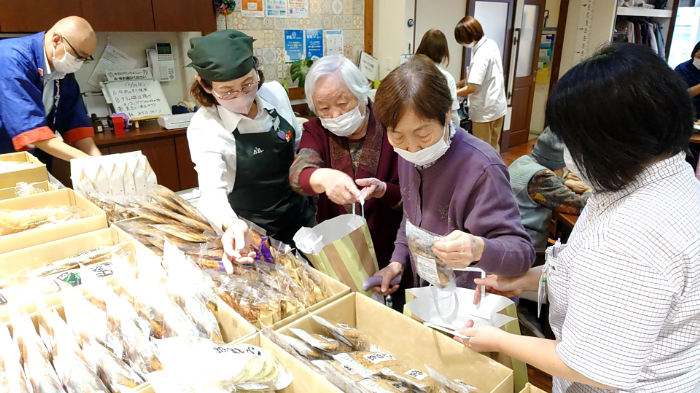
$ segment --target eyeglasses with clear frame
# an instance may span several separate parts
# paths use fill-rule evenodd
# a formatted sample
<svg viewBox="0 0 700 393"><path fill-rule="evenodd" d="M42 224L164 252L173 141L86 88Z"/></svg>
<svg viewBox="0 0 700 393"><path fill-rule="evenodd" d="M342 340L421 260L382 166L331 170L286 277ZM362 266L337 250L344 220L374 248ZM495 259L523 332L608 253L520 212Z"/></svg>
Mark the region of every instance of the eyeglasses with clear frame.
<svg viewBox="0 0 700 393"><path fill-rule="evenodd" d="M224 93L220 94L212 88L213 93L217 97L222 100L230 100L238 97L242 93L247 94L258 88L259 83L260 83L256 71L256 81L242 85L240 90L230 90Z"/></svg>

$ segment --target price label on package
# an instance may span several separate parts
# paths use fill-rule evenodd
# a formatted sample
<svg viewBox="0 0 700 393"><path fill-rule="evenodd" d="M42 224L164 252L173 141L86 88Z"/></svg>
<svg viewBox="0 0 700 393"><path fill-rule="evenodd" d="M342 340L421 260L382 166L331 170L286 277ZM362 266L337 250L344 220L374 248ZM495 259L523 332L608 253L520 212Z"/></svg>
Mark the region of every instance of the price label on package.
<svg viewBox="0 0 700 393"><path fill-rule="evenodd" d="M413 254L416 260L417 272L420 277L427 281L431 283L440 283L440 278L438 274L436 259L428 258L414 252Z"/></svg>

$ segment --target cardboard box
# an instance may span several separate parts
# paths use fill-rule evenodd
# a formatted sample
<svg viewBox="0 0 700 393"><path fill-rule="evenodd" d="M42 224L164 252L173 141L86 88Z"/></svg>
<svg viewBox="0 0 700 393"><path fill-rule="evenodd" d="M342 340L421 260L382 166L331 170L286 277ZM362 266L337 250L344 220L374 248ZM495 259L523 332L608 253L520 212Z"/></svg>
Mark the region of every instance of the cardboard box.
<svg viewBox="0 0 700 393"><path fill-rule="evenodd" d="M0 189L0 200L12 199L17 197L16 192L18 187L14 186L13 187L5 188ZM37 188L46 192L51 191L55 191L57 188L47 181L41 181L43 182L29 183L33 186Z"/></svg>
<svg viewBox="0 0 700 393"><path fill-rule="evenodd" d="M341 393L340 390L328 382L325 378L311 370L296 359L274 344L259 333L258 333L230 344L232 345L245 344L258 346L269 351L279 362L286 372L292 376L293 380L290 386L284 389L275 391L278 393ZM156 393L149 384L145 384L135 390L140 393Z"/></svg>
<svg viewBox="0 0 700 393"><path fill-rule="evenodd" d="M368 336L371 342L378 346L383 350L391 352L396 358L413 368L425 370L425 364L453 379L457 378L478 388L480 392L505 393L513 392L513 371L491 359L476 352L446 336L432 330L415 321L360 294L353 293L312 313L324 318L353 326ZM308 315L278 330L279 333L295 336L289 328L300 328L313 333L327 334L323 328Z"/></svg>
<svg viewBox="0 0 700 393"><path fill-rule="evenodd" d="M87 217L81 219L7 235L0 236L0 254L53 241L108 227L106 215L101 209L70 189L63 189L34 195L0 201L0 210L20 210L51 206L78 206L86 211Z"/></svg>
<svg viewBox="0 0 700 393"><path fill-rule="evenodd" d="M276 330L288 325L304 316L338 300L347 295L351 292L350 288L344 284L312 268L312 273L314 273L325 286L328 292L329 297L298 313L283 319L271 326L271 329Z"/></svg>
<svg viewBox="0 0 700 393"><path fill-rule="evenodd" d="M547 392L534 386L529 383L527 383L522 391L519 392L522 393L547 393Z"/></svg>
<svg viewBox="0 0 700 393"><path fill-rule="evenodd" d="M19 271L27 269L34 269L69 257L78 253L106 245L113 245L123 242L130 243L127 248L129 252L128 259L130 263L136 264L136 260L146 260L150 259L155 263L161 263L159 258L135 239L117 228L95 231L18 250L0 255L0 277L6 277ZM37 310L32 301L20 303L14 302L13 304L22 310L32 313ZM57 294L46 297L47 303L60 304L60 299ZM0 321L7 321L7 310L0 306Z"/></svg>
<svg viewBox="0 0 700 393"><path fill-rule="evenodd" d="M30 183L37 182L48 181L48 173L45 165L34 156L26 152L18 152L16 153L12 153L0 155L0 161L8 161L31 162L35 164L35 166L30 168L22 169L0 172L0 188L5 188L14 187L19 182L25 182Z"/></svg>

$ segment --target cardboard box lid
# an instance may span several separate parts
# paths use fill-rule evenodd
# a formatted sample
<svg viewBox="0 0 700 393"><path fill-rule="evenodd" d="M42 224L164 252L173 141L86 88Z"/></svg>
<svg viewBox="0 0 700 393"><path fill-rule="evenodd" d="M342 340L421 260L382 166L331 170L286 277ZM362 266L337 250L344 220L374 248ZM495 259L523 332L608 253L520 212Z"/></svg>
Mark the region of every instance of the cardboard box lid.
<svg viewBox="0 0 700 393"><path fill-rule="evenodd" d="M382 349L390 352L398 359L413 368L425 370L424 363L451 378L457 378L476 387L482 392L509 393L513 391L513 371L493 360L470 349L446 336L434 331L411 319L365 296L353 293L312 313L330 320L354 326L369 337L370 341ZM295 336L289 329L293 327L316 333L327 333L310 316L306 316L278 330L279 333Z"/></svg>
<svg viewBox="0 0 700 393"><path fill-rule="evenodd" d="M106 214L96 206L70 189L62 189L39 194L0 201L0 210L21 210L51 206L77 206L85 210L87 217L78 220L74 220L12 234L0 236L0 253L12 251L80 234L91 231L107 228L107 221ZM0 269L0 276L5 273Z"/></svg>

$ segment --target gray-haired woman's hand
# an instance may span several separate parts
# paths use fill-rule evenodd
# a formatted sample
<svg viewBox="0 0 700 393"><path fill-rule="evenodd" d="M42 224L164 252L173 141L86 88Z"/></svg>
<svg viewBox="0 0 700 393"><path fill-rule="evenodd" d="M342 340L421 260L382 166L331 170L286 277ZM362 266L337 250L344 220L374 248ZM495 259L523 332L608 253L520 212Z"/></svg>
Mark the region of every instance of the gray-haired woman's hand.
<svg viewBox="0 0 700 393"><path fill-rule="evenodd" d="M312 188L319 193L325 193L332 202L341 205L351 204L358 201L360 193L352 178L343 172L337 170L325 168L315 170L311 176L310 181Z"/></svg>

